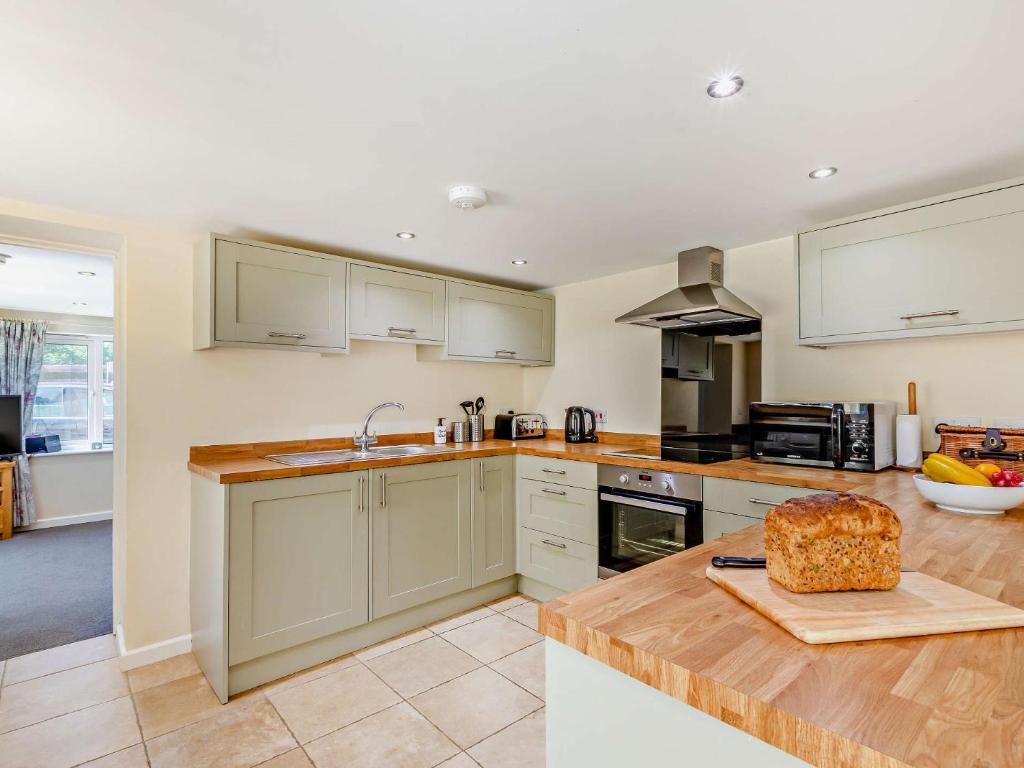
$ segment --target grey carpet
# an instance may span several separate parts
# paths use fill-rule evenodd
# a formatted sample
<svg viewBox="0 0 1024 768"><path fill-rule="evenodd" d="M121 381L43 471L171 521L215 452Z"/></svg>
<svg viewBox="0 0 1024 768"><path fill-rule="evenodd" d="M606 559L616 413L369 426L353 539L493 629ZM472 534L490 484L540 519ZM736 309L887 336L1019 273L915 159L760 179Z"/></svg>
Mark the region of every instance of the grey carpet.
<svg viewBox="0 0 1024 768"><path fill-rule="evenodd" d="M0 660L11 658L112 632L112 524L110 520L16 533L10 540L0 541Z"/></svg>

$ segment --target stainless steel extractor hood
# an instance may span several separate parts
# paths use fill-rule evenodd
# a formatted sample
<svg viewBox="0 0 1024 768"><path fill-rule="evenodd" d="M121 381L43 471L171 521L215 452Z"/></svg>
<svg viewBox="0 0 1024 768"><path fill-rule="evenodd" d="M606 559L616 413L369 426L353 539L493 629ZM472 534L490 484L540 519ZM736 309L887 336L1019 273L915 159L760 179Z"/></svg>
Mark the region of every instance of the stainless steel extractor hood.
<svg viewBox="0 0 1024 768"><path fill-rule="evenodd" d="M617 318L615 322L641 325L665 329L674 329L700 336L719 335L741 335L759 332L761 328L761 314L723 287L724 263L722 250L705 246L678 253L678 287L660 297Z"/></svg>

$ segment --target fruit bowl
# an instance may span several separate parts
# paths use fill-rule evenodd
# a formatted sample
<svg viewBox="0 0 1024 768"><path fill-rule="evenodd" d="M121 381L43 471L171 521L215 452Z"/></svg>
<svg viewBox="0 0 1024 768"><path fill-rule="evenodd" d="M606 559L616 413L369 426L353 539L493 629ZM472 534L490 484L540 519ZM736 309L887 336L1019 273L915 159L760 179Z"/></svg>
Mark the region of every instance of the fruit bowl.
<svg viewBox="0 0 1024 768"><path fill-rule="evenodd" d="M1024 487L987 487L938 482L930 480L924 474L915 474L913 479L920 494L941 509L960 513L982 515L998 515L1024 503Z"/></svg>

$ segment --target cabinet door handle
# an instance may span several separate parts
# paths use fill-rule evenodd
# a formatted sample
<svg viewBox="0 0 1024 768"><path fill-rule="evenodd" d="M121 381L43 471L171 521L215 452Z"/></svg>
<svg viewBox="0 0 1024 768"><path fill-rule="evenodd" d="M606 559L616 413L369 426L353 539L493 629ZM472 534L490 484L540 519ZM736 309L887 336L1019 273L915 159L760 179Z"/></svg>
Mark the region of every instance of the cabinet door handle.
<svg viewBox="0 0 1024 768"><path fill-rule="evenodd" d="M517 353L516 351L510 350L495 350L495 356L501 358L515 358Z"/></svg>
<svg viewBox="0 0 1024 768"><path fill-rule="evenodd" d="M387 331L389 336L394 336L415 335L418 329L414 328L388 327Z"/></svg>
<svg viewBox="0 0 1024 768"><path fill-rule="evenodd" d="M479 467L479 489L482 493L485 489L485 470L484 463L480 460Z"/></svg>
<svg viewBox="0 0 1024 768"><path fill-rule="evenodd" d="M303 340L307 338L307 335L302 333L285 333L273 331L269 331L267 335L272 338L286 338L298 340Z"/></svg>
<svg viewBox="0 0 1024 768"><path fill-rule="evenodd" d="M900 319L907 320L922 318L953 316L960 314L960 309L948 309L946 310L937 310L928 312L909 314L900 316Z"/></svg>
<svg viewBox="0 0 1024 768"><path fill-rule="evenodd" d="M567 549L567 545L563 543L555 542L545 539L540 543L554 547L559 548L564 550Z"/></svg>
<svg viewBox="0 0 1024 768"><path fill-rule="evenodd" d="M543 487L542 492L554 495L565 496L567 495L567 492L563 491L548 489Z"/></svg>
<svg viewBox="0 0 1024 768"><path fill-rule="evenodd" d="M769 506L773 507L777 506L782 502L777 502L756 498L749 498L748 501L749 503Z"/></svg>
<svg viewBox="0 0 1024 768"><path fill-rule="evenodd" d="M364 487L364 479L361 475L358 479L358 496L357 511L362 512L364 503L363 499Z"/></svg>
<svg viewBox="0 0 1024 768"><path fill-rule="evenodd" d="M386 509L387 503L387 496L386 473L381 472L381 507Z"/></svg>
<svg viewBox="0 0 1024 768"><path fill-rule="evenodd" d="M542 468L541 472L552 474L561 475L565 475L568 473L564 470L559 470L544 468Z"/></svg>

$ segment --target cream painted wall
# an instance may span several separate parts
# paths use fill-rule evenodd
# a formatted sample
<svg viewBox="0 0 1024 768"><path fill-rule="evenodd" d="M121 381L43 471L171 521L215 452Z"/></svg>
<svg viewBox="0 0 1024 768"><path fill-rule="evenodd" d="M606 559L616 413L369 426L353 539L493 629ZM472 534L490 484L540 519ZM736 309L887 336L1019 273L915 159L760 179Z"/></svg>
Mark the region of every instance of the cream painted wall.
<svg viewBox="0 0 1024 768"><path fill-rule="evenodd" d="M116 325L121 329L125 369L118 380L125 411L123 440L117 445L125 463L127 480L121 521L115 516L115 537L123 524L124 594L120 608L128 650L188 633L188 548L189 474L186 468L189 445L348 434L371 406L384 400L402 400L407 406L406 412L383 411L376 424L381 432L428 431L438 416L452 417L461 412L458 402L481 394L493 405L522 406L522 375L518 366L416 361L414 346L379 342L355 342L351 356L236 349L216 349L197 352L192 349L192 250L201 233L172 232L139 224L14 201L0 201L0 216L16 216L62 226L86 227L124 236ZM46 226L39 225L40 237L52 238Z"/></svg>
<svg viewBox="0 0 1024 768"><path fill-rule="evenodd" d="M726 286L763 313L762 380L763 400L894 399L900 412L906 413L906 383L915 379L926 447L937 444L932 427L934 417L976 416L988 425L997 417L1024 417L1024 398L1020 397L1019 382L1024 376L1024 359L1020 354L1024 333L997 333L844 345L822 350L796 346L796 292L794 238L790 237L726 251ZM556 288L557 365L524 371L525 406L558 421L563 408L572 403L609 409L608 431L655 433L659 431L658 368L660 349L656 329L616 325L613 318L668 290L675 282L675 262Z"/></svg>
<svg viewBox="0 0 1024 768"><path fill-rule="evenodd" d="M36 506L37 522L113 511L113 455L111 451L75 452L30 457L30 469Z"/></svg>

